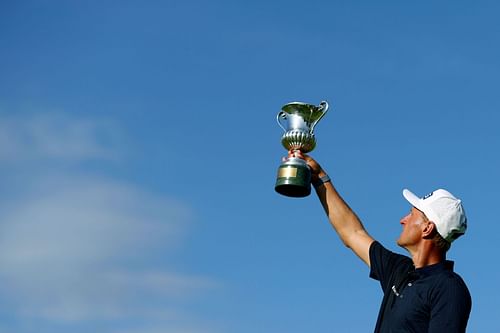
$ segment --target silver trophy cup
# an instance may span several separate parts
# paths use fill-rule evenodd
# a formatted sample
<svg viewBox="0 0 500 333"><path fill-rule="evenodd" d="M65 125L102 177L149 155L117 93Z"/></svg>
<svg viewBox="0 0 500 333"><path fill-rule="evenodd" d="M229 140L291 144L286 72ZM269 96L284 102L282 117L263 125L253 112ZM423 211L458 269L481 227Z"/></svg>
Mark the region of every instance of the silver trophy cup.
<svg viewBox="0 0 500 333"><path fill-rule="evenodd" d="M299 151L303 153L307 153L313 150L316 145L316 141L314 133L315 126L328 110L329 106L326 101L322 101L319 106L297 102L289 103L283 106L281 111L277 114L277 120L278 124L284 131L281 141L284 148L288 151ZM304 197L309 195L311 191L311 172L305 160L297 157L289 157L279 166L275 190L280 194L291 197Z"/></svg>

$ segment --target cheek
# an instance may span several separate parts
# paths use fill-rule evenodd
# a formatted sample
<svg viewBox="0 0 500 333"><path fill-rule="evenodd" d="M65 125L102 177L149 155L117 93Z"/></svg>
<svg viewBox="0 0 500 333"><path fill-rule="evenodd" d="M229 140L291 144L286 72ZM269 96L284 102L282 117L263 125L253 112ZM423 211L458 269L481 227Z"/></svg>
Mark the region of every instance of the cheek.
<svg viewBox="0 0 500 333"><path fill-rule="evenodd" d="M419 219L417 219L413 221L412 225L416 227L421 226L423 222L423 220Z"/></svg>
<svg viewBox="0 0 500 333"><path fill-rule="evenodd" d="M419 225L417 224L412 224L409 228L409 233L411 233L411 234L416 236L420 235L421 230Z"/></svg>

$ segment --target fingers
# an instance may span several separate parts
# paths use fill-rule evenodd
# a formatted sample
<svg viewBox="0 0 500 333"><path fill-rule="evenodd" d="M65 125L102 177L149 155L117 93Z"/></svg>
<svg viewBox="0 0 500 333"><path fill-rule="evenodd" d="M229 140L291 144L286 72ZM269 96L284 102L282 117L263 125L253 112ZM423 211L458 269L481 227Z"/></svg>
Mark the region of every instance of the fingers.
<svg viewBox="0 0 500 333"><path fill-rule="evenodd" d="M310 168L314 175L315 175L319 174L322 170L321 166L318 163L318 162L308 155L304 154L299 150L290 150L287 157L282 157L282 162L286 162L288 159L293 158L299 158L305 160L307 164Z"/></svg>
<svg viewBox="0 0 500 333"><path fill-rule="evenodd" d="M299 150L290 150L288 153L288 157L293 157L298 158L305 159L306 155L305 155Z"/></svg>

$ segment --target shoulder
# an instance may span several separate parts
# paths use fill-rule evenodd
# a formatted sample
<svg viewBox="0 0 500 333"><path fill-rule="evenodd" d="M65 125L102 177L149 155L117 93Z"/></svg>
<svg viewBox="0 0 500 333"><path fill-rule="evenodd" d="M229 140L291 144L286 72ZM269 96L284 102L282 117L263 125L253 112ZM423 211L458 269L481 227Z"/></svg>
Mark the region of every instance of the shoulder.
<svg viewBox="0 0 500 333"><path fill-rule="evenodd" d="M468 290L468 289L465 282L461 276L457 273L453 271L445 271L438 275L437 283L440 288L447 289L453 289L460 288L458 289Z"/></svg>
<svg viewBox="0 0 500 333"><path fill-rule="evenodd" d="M440 301L453 302L458 302L462 303L466 305L471 303L471 296L468 288L465 282L460 275L455 272L451 271L446 271L437 275L434 279L435 281L434 286L431 290L430 294L431 302L435 303Z"/></svg>

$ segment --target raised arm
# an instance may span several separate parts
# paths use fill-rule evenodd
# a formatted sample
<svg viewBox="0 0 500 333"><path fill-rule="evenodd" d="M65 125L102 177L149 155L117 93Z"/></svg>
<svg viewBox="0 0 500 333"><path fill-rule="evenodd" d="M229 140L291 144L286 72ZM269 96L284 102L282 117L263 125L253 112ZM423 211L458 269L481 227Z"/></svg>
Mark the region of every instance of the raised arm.
<svg viewBox="0 0 500 333"><path fill-rule="evenodd" d="M338 193L331 180L315 187L316 192L333 228L335 229L343 243L349 248L361 259L370 267L369 249L374 240L366 231L358 217ZM312 171L312 181L314 183L322 177L328 175L315 160L308 156L295 153L306 160Z"/></svg>

